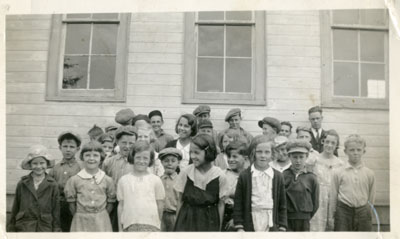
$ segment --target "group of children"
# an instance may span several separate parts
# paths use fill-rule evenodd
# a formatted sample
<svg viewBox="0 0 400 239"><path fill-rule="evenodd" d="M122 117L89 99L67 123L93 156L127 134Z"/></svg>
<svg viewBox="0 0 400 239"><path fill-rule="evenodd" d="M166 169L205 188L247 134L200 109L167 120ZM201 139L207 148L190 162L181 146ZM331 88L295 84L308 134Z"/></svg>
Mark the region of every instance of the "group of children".
<svg viewBox="0 0 400 239"><path fill-rule="evenodd" d="M70 131L61 133L58 138L59 148L64 158L55 165L46 148L40 145L33 146L21 164L21 168L32 171L29 175L23 177L18 184L7 230L11 232L82 232L119 231L127 232L142 231L306 231L371 231L371 208L375 193L375 180L373 171L364 166L362 159L366 146L365 140L358 135L349 135L344 144L344 151L348 158L347 163L336 156L339 145L339 136L335 130L323 131L321 127L322 109L316 107L310 108L309 115L312 128L298 127L295 139L291 134L292 125L288 122L283 122L268 116L258 122L263 134L254 137L240 126L241 110L236 108L229 111L225 119L230 127L218 133L214 130L210 117L210 106L201 105L194 110L193 114L184 114L178 119L175 130L178 136L175 140L162 130L163 116L157 109L146 115L136 115L129 109L118 111L115 119L120 127L106 127L105 132L95 125L88 133L91 140L81 147L82 140L78 134ZM79 159L74 158L79 152Z"/></svg>

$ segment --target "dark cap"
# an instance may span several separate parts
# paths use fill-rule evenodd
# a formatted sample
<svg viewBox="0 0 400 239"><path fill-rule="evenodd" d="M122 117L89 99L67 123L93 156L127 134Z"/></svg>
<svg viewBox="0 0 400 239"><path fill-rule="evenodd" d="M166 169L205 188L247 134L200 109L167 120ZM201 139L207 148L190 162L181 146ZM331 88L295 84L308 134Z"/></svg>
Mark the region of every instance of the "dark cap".
<svg viewBox="0 0 400 239"><path fill-rule="evenodd" d="M97 138L98 142L102 143L107 142L114 142L114 135L111 133L106 133L102 134L98 139Z"/></svg>
<svg viewBox="0 0 400 239"><path fill-rule="evenodd" d="M266 117L259 121L258 122L258 126L261 128L263 128L263 125L266 124L267 124L272 127L275 131L278 134L281 129L281 124L279 120L275 118L271 117Z"/></svg>
<svg viewBox="0 0 400 239"><path fill-rule="evenodd" d="M150 120L148 116L147 115L139 114L137 115L134 117L133 117L132 121L132 125L135 125L136 121L140 120L144 120L145 121L149 124L150 124Z"/></svg>
<svg viewBox="0 0 400 239"><path fill-rule="evenodd" d="M207 119L203 119L199 121L198 126L199 129L204 128L213 128L213 125L211 121Z"/></svg>
<svg viewBox="0 0 400 239"><path fill-rule="evenodd" d="M193 115L198 116L202 114L206 113L210 114L211 110L209 106L207 105L200 105L193 111Z"/></svg>
<svg viewBox="0 0 400 239"><path fill-rule="evenodd" d="M228 122L230 118L234 116L239 115L241 114L241 110L238 108L234 108L230 110L227 114L225 118L225 121Z"/></svg>
<svg viewBox="0 0 400 239"><path fill-rule="evenodd" d="M115 117L115 121L120 124L122 125L126 125L130 123L129 122L135 115L133 111L131 109L127 108L125 109L121 109L123 110L118 111Z"/></svg>
<svg viewBox="0 0 400 239"><path fill-rule="evenodd" d="M160 116L162 119L163 117L162 113L158 110L154 110L152 111L148 114L148 118L150 119L154 116Z"/></svg>
<svg viewBox="0 0 400 239"><path fill-rule="evenodd" d="M122 137L120 136L127 135L135 135L137 138L137 131L135 127L133 126L122 126L118 128L115 133L115 137L117 140Z"/></svg>
<svg viewBox="0 0 400 239"><path fill-rule="evenodd" d="M66 138L68 137L73 138L76 142L78 147L80 147L82 141L80 136L78 134L74 133L71 131L66 131L64 132L63 132L59 135L57 140L58 140L59 145L61 145L62 141Z"/></svg>
<svg viewBox="0 0 400 239"><path fill-rule="evenodd" d="M286 147L288 154L298 152L305 153L309 153L309 152L311 148L311 144L308 142L304 140L300 139L293 139L287 142Z"/></svg>
<svg viewBox="0 0 400 239"><path fill-rule="evenodd" d="M163 148L165 149L161 150L158 156L160 160L163 160L166 156L171 155L177 157L178 160L180 161L182 159L182 155L181 151L176 148L172 147L167 147L169 148Z"/></svg>

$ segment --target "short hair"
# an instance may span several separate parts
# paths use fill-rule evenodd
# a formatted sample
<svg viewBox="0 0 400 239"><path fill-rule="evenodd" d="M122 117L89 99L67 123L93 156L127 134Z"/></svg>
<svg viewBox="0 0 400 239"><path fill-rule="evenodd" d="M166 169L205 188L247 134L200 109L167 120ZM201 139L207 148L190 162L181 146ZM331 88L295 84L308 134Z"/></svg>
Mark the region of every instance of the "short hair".
<svg viewBox="0 0 400 239"><path fill-rule="evenodd" d="M150 167L154 164L155 158L155 153L153 147L146 141L137 141L134 145L129 153L127 161L131 164L134 164L134 158L136 154L141 152L148 151L150 152L150 161L148 167Z"/></svg>
<svg viewBox="0 0 400 239"><path fill-rule="evenodd" d="M322 114L322 112L323 112L321 107L319 106L313 106L315 107L311 107L308 111L309 116L311 113L318 112Z"/></svg>
<svg viewBox="0 0 400 239"><path fill-rule="evenodd" d="M281 125L286 125L290 128L290 132L291 131L293 127L292 124L288 121L283 121L282 120Z"/></svg>
<svg viewBox="0 0 400 239"><path fill-rule="evenodd" d="M228 128L225 132L224 132L218 140L218 146L222 152L224 152L223 145L223 139L225 135L226 135L231 138L233 138L233 141L239 141L248 143L247 142L247 138L241 135L240 134L238 130Z"/></svg>
<svg viewBox="0 0 400 239"><path fill-rule="evenodd" d="M310 128L308 127L300 126L298 127L297 127L296 131L297 135L300 131L304 131L309 133L310 135L311 136L312 136L312 132Z"/></svg>
<svg viewBox="0 0 400 239"><path fill-rule="evenodd" d="M324 141L328 135L336 137L337 141L336 151L339 147L340 142L340 138L339 135L336 130L332 129L327 131L326 132L326 133L322 139L322 142L324 142Z"/></svg>
<svg viewBox="0 0 400 239"><path fill-rule="evenodd" d="M143 131L150 132L149 136L150 140L150 143L155 142L157 139L155 135L151 125L145 125L147 126L138 127L137 130L137 140L139 137L139 131Z"/></svg>
<svg viewBox="0 0 400 239"><path fill-rule="evenodd" d="M78 148L79 147L81 146L81 142L78 140L77 139L77 138L70 134L65 134L64 136L60 137L59 141L59 145L61 146L63 142L63 141L67 140L71 140L75 141L75 142Z"/></svg>
<svg viewBox="0 0 400 239"><path fill-rule="evenodd" d="M231 152L233 151L237 151L240 155L244 156L248 156L248 145L246 143L239 141L234 141L230 143L229 144L226 149L225 152L229 158L230 156L231 158Z"/></svg>
<svg viewBox="0 0 400 239"><path fill-rule="evenodd" d="M205 161L210 162L214 161L217 155L217 151L215 143L212 137L207 134L198 134L192 139L192 143L201 149L205 151Z"/></svg>
<svg viewBox="0 0 400 239"><path fill-rule="evenodd" d="M195 116L191 114L184 114L179 117L175 126L175 131L178 135L178 125L181 119L184 118L188 121L188 125L189 124L191 128L191 132L190 136L192 137L196 135L197 133L197 120Z"/></svg>
<svg viewBox="0 0 400 239"><path fill-rule="evenodd" d="M104 160L106 155L105 154L101 144L97 141L91 141L87 143L83 145L83 146L80 153L80 158L83 162L83 154L86 152L94 151L99 152L101 157L101 161L103 161Z"/></svg>
<svg viewBox="0 0 400 239"><path fill-rule="evenodd" d="M275 145L274 140L273 142L273 137L265 135L257 135L257 136L253 138L251 142L248 150L249 154L249 158L250 158L252 162L254 162L255 156L255 151L258 145L262 143L267 143L270 145L272 153L272 157L274 157Z"/></svg>
<svg viewBox="0 0 400 239"><path fill-rule="evenodd" d="M364 148L366 147L366 143L365 139L360 136L361 135L356 134L352 134L350 135L346 138L346 139L344 143L345 149L346 149L351 142L356 142L354 143L362 144Z"/></svg>

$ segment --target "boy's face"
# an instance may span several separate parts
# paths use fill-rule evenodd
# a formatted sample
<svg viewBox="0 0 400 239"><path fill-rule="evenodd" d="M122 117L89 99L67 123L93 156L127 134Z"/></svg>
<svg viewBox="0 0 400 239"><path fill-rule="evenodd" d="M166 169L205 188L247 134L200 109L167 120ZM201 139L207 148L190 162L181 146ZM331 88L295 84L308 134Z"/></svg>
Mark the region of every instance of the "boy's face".
<svg viewBox="0 0 400 239"><path fill-rule="evenodd" d="M77 146L77 142L75 140L71 139L66 139L62 141L60 146L59 147L60 151L61 150L63 157L63 159L68 160L70 160L74 158L76 153L78 152L80 148Z"/></svg>
<svg viewBox="0 0 400 239"><path fill-rule="evenodd" d="M325 139L324 138L323 146L323 150L328 153L331 154L333 154L337 146L338 142L336 137L332 135L327 135Z"/></svg>
<svg viewBox="0 0 400 239"><path fill-rule="evenodd" d="M98 168L101 160L101 156L100 152L96 151L88 151L83 153L82 158L84 163L84 167L89 170L93 170Z"/></svg>
<svg viewBox="0 0 400 239"><path fill-rule="evenodd" d="M156 115L152 117L151 116L150 123L154 131L156 132L160 131L163 124L163 120L161 116Z"/></svg>
<svg viewBox="0 0 400 239"><path fill-rule="evenodd" d="M291 129L288 125L281 125L281 129L279 133L279 135L286 136L284 137L289 137L291 132L290 133Z"/></svg>
<svg viewBox="0 0 400 239"><path fill-rule="evenodd" d="M208 119L210 119L210 117L209 113L203 113L197 116L198 121L199 120Z"/></svg>
<svg viewBox="0 0 400 239"><path fill-rule="evenodd" d="M302 131L299 131L297 135L297 139L302 139L308 142L311 142L311 136L309 132L301 130Z"/></svg>
<svg viewBox="0 0 400 239"><path fill-rule="evenodd" d="M245 157L242 155L236 150L232 150L230 153L230 157L228 157L228 162L229 168L233 170L234 171L239 171L243 169L245 161Z"/></svg>
<svg viewBox="0 0 400 239"><path fill-rule="evenodd" d="M150 137L151 131L147 130L145 130L139 129L138 132L138 141L148 141L146 142L150 143Z"/></svg>
<svg viewBox="0 0 400 239"><path fill-rule="evenodd" d="M228 121L229 125L230 128L235 129L239 129L240 127L241 117L238 115L234 115L236 116L232 116Z"/></svg>
<svg viewBox="0 0 400 239"><path fill-rule="evenodd" d="M135 154L134 159L134 169L137 171L141 172L145 172L149 166L150 162L150 151L143 151Z"/></svg>
<svg viewBox="0 0 400 239"><path fill-rule="evenodd" d="M35 158L30 162L32 173L36 176L42 176L47 168L47 161L42 157L38 157L36 158Z"/></svg>
<svg viewBox="0 0 400 239"><path fill-rule="evenodd" d="M266 135L276 136L276 133L274 129L269 125L264 123L263 126L262 131L263 129L263 134Z"/></svg>
<svg viewBox="0 0 400 239"><path fill-rule="evenodd" d="M286 162L288 159L287 151L286 146L286 144L282 144L284 145L281 145L275 148L275 153L276 151L275 157L276 155L276 160L279 162Z"/></svg>
<svg viewBox="0 0 400 239"><path fill-rule="evenodd" d="M177 171L176 170L179 164L179 160L173 155L168 155L164 157L164 158L161 162L164 168L166 174L169 175L170 175Z"/></svg>
<svg viewBox="0 0 400 239"><path fill-rule="evenodd" d="M104 141L102 145L103 151L106 153L112 152L113 148L113 142L108 141Z"/></svg>
<svg viewBox="0 0 400 239"><path fill-rule="evenodd" d="M270 143L261 143L257 145L255 151L255 157L254 166L259 170L264 170L268 169L269 165L269 164L272 160L272 152Z"/></svg>
<svg viewBox="0 0 400 239"><path fill-rule="evenodd" d="M321 127L323 117L322 116L320 112L314 112L310 114L309 115L309 120L311 124L312 128L316 129L320 129Z"/></svg>
<svg viewBox="0 0 400 239"><path fill-rule="evenodd" d="M297 152L292 152L294 153L290 153L289 155L290 161L291 159L292 166L295 170L299 171L303 169L304 169L306 161L308 157L308 155L307 153Z"/></svg>
<svg viewBox="0 0 400 239"><path fill-rule="evenodd" d="M133 135L123 135L118 139L117 144L119 146L120 150L120 155L124 157L127 157L136 140L136 137Z"/></svg>
<svg viewBox="0 0 400 239"><path fill-rule="evenodd" d="M365 151L363 144L355 142L351 142L347 144L347 146L344 151L347 156L348 156L348 160L350 164L355 165L359 164L361 161L361 157L364 155Z"/></svg>
<svg viewBox="0 0 400 239"><path fill-rule="evenodd" d="M212 136L213 136L212 133L212 128L200 128L199 131L199 133L206 134Z"/></svg>

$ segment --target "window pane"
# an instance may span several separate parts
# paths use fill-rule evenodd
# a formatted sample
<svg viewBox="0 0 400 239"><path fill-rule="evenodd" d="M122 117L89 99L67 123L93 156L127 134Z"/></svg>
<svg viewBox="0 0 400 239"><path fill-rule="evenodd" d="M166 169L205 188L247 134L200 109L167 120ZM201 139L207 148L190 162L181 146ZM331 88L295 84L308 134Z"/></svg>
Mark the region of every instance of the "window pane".
<svg viewBox="0 0 400 239"><path fill-rule="evenodd" d="M90 24L67 24L67 29L65 47L65 54L88 54L89 52L90 30Z"/></svg>
<svg viewBox="0 0 400 239"><path fill-rule="evenodd" d="M359 87L358 78L359 80L358 71L358 64L356 63L343 63L338 62L334 63L334 95L339 96L359 96Z"/></svg>
<svg viewBox="0 0 400 239"><path fill-rule="evenodd" d="M100 13L98 14L93 14L93 19L118 19L118 13Z"/></svg>
<svg viewBox="0 0 400 239"><path fill-rule="evenodd" d="M87 73L88 57L86 56L65 56L64 59L63 81L62 88L65 89L86 89L87 87Z"/></svg>
<svg viewBox="0 0 400 239"><path fill-rule="evenodd" d="M385 14L386 16L386 10L380 9L362 9L364 10L360 10L360 20L361 24L370 25L375 25L386 26L386 19Z"/></svg>
<svg viewBox="0 0 400 239"><path fill-rule="evenodd" d="M359 11L357 10L334 10L332 11L333 15L333 23L336 24L358 24L359 22Z"/></svg>
<svg viewBox="0 0 400 239"><path fill-rule="evenodd" d="M384 62L384 32L370 31L361 31L360 34L361 59L363 61L367 61Z"/></svg>
<svg viewBox="0 0 400 239"><path fill-rule="evenodd" d="M198 58L197 79L197 92L223 92L223 58Z"/></svg>
<svg viewBox="0 0 400 239"><path fill-rule="evenodd" d="M111 56L92 56L91 59L90 82L90 89L114 89L115 70L116 58L117 57Z"/></svg>
<svg viewBox="0 0 400 239"><path fill-rule="evenodd" d="M252 20L252 12L250 11L229 11L231 12L226 12L226 20Z"/></svg>
<svg viewBox="0 0 400 239"><path fill-rule="evenodd" d="M201 20L224 20L224 12L218 11L212 11L208 12L199 12L198 15L198 19Z"/></svg>
<svg viewBox="0 0 400 239"><path fill-rule="evenodd" d="M116 24L94 24L93 27L92 50L92 54L115 54L116 52L116 41L118 33L118 25Z"/></svg>
<svg viewBox="0 0 400 239"><path fill-rule="evenodd" d="M358 48L357 31L349 30L333 30L333 51L334 59L337 60L358 60Z"/></svg>
<svg viewBox="0 0 400 239"><path fill-rule="evenodd" d="M199 26L198 28L199 32L199 36L198 53L199 56L223 56L224 52L224 27L222 26Z"/></svg>
<svg viewBox="0 0 400 239"><path fill-rule="evenodd" d="M251 80L252 64L251 59L238 59L226 58L226 92L232 92L251 93Z"/></svg>
<svg viewBox="0 0 400 239"><path fill-rule="evenodd" d="M385 65L383 64L373 64L363 63L365 64L361 64L361 94L363 97L376 98L385 98L386 89L385 84Z"/></svg>
<svg viewBox="0 0 400 239"><path fill-rule="evenodd" d="M227 26L226 29L226 54L227 56L250 57L252 56L252 49L251 45L252 33L252 27L250 26Z"/></svg>
<svg viewBox="0 0 400 239"><path fill-rule="evenodd" d="M91 18L91 14L67 14L66 17L68 19L81 18L85 18L89 19Z"/></svg>

